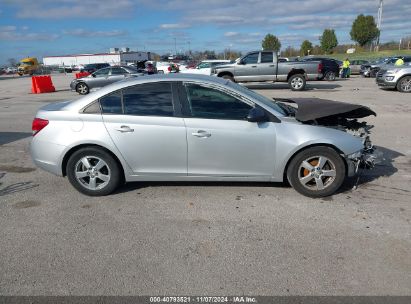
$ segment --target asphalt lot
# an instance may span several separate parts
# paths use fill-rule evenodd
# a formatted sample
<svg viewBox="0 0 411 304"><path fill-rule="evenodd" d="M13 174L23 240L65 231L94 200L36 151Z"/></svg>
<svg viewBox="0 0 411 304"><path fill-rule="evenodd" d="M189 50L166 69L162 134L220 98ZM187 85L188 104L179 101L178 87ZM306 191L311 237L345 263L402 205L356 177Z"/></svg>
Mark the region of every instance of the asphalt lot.
<svg viewBox="0 0 411 304"><path fill-rule="evenodd" d="M124 186L116 195L97 198L86 197L74 190L65 178L57 177L35 168L28 153L32 120L38 107L50 102L78 98L78 94L68 91L72 74L51 76L58 92L46 94L29 94L31 82L29 77L18 78L0 77L0 295L239 295L411 295L411 289L411 95L377 89L373 79L353 78L331 82L310 82L306 92L291 92L285 84L253 84L248 86L269 97L318 97L363 104L371 107L379 116L366 119L375 126L372 137L374 144L384 152L384 162L361 177L358 189L352 190L353 181L348 181L341 192L329 198L316 200L301 196L291 188L282 184L232 183L135 183Z"/></svg>

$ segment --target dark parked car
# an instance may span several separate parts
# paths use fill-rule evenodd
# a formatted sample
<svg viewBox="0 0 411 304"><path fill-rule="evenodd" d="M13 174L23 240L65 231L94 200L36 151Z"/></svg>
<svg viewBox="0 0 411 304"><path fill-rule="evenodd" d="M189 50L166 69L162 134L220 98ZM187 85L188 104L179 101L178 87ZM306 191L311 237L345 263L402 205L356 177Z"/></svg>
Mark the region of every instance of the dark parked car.
<svg viewBox="0 0 411 304"><path fill-rule="evenodd" d="M335 78L339 76L340 67L341 63L335 59L320 57L309 56L311 57L304 57L299 61L320 61L322 65L322 67L321 72L323 76L318 79L320 80L324 79L327 80L335 80Z"/></svg>
<svg viewBox="0 0 411 304"><path fill-rule="evenodd" d="M96 71L100 69L105 68L111 66L107 63L97 63L93 64L89 64L85 65L83 69L81 70L84 71L89 72L90 74L95 72Z"/></svg>

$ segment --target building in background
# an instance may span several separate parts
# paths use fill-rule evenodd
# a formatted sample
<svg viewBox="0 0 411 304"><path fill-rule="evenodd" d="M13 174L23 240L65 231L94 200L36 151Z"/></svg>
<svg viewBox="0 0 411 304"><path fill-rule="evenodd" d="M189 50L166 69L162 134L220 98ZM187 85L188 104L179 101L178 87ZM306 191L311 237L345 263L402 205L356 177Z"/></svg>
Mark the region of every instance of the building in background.
<svg viewBox="0 0 411 304"><path fill-rule="evenodd" d="M150 52L146 52L132 51L128 48L110 48L110 53L88 54L65 55L61 56L47 56L43 58L43 64L46 66L72 66L83 65L93 63L108 63L111 65L117 65L122 64L143 62L149 60L151 60L151 56Z"/></svg>

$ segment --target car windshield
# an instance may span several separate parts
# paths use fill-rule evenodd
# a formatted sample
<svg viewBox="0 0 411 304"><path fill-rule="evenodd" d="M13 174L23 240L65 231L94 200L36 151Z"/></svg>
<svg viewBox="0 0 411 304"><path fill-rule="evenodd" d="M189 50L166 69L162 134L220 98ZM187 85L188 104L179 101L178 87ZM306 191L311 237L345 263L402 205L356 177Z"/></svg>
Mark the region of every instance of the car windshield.
<svg viewBox="0 0 411 304"><path fill-rule="evenodd" d="M260 102L274 110L280 114L285 116L287 115L283 109L272 100L249 89L243 86L233 82L229 81L228 86L232 87L232 88L237 90L254 99Z"/></svg>

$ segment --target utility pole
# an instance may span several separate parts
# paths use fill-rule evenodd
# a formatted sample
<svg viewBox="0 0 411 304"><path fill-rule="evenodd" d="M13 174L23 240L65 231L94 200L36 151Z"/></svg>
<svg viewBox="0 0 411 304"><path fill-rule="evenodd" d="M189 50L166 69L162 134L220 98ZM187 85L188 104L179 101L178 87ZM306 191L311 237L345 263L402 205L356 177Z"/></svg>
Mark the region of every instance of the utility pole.
<svg viewBox="0 0 411 304"><path fill-rule="evenodd" d="M378 14L377 17L377 27L379 31L379 32L376 43L376 48L378 52L379 49L380 38L381 30L382 17L383 9L383 0L379 0Z"/></svg>

